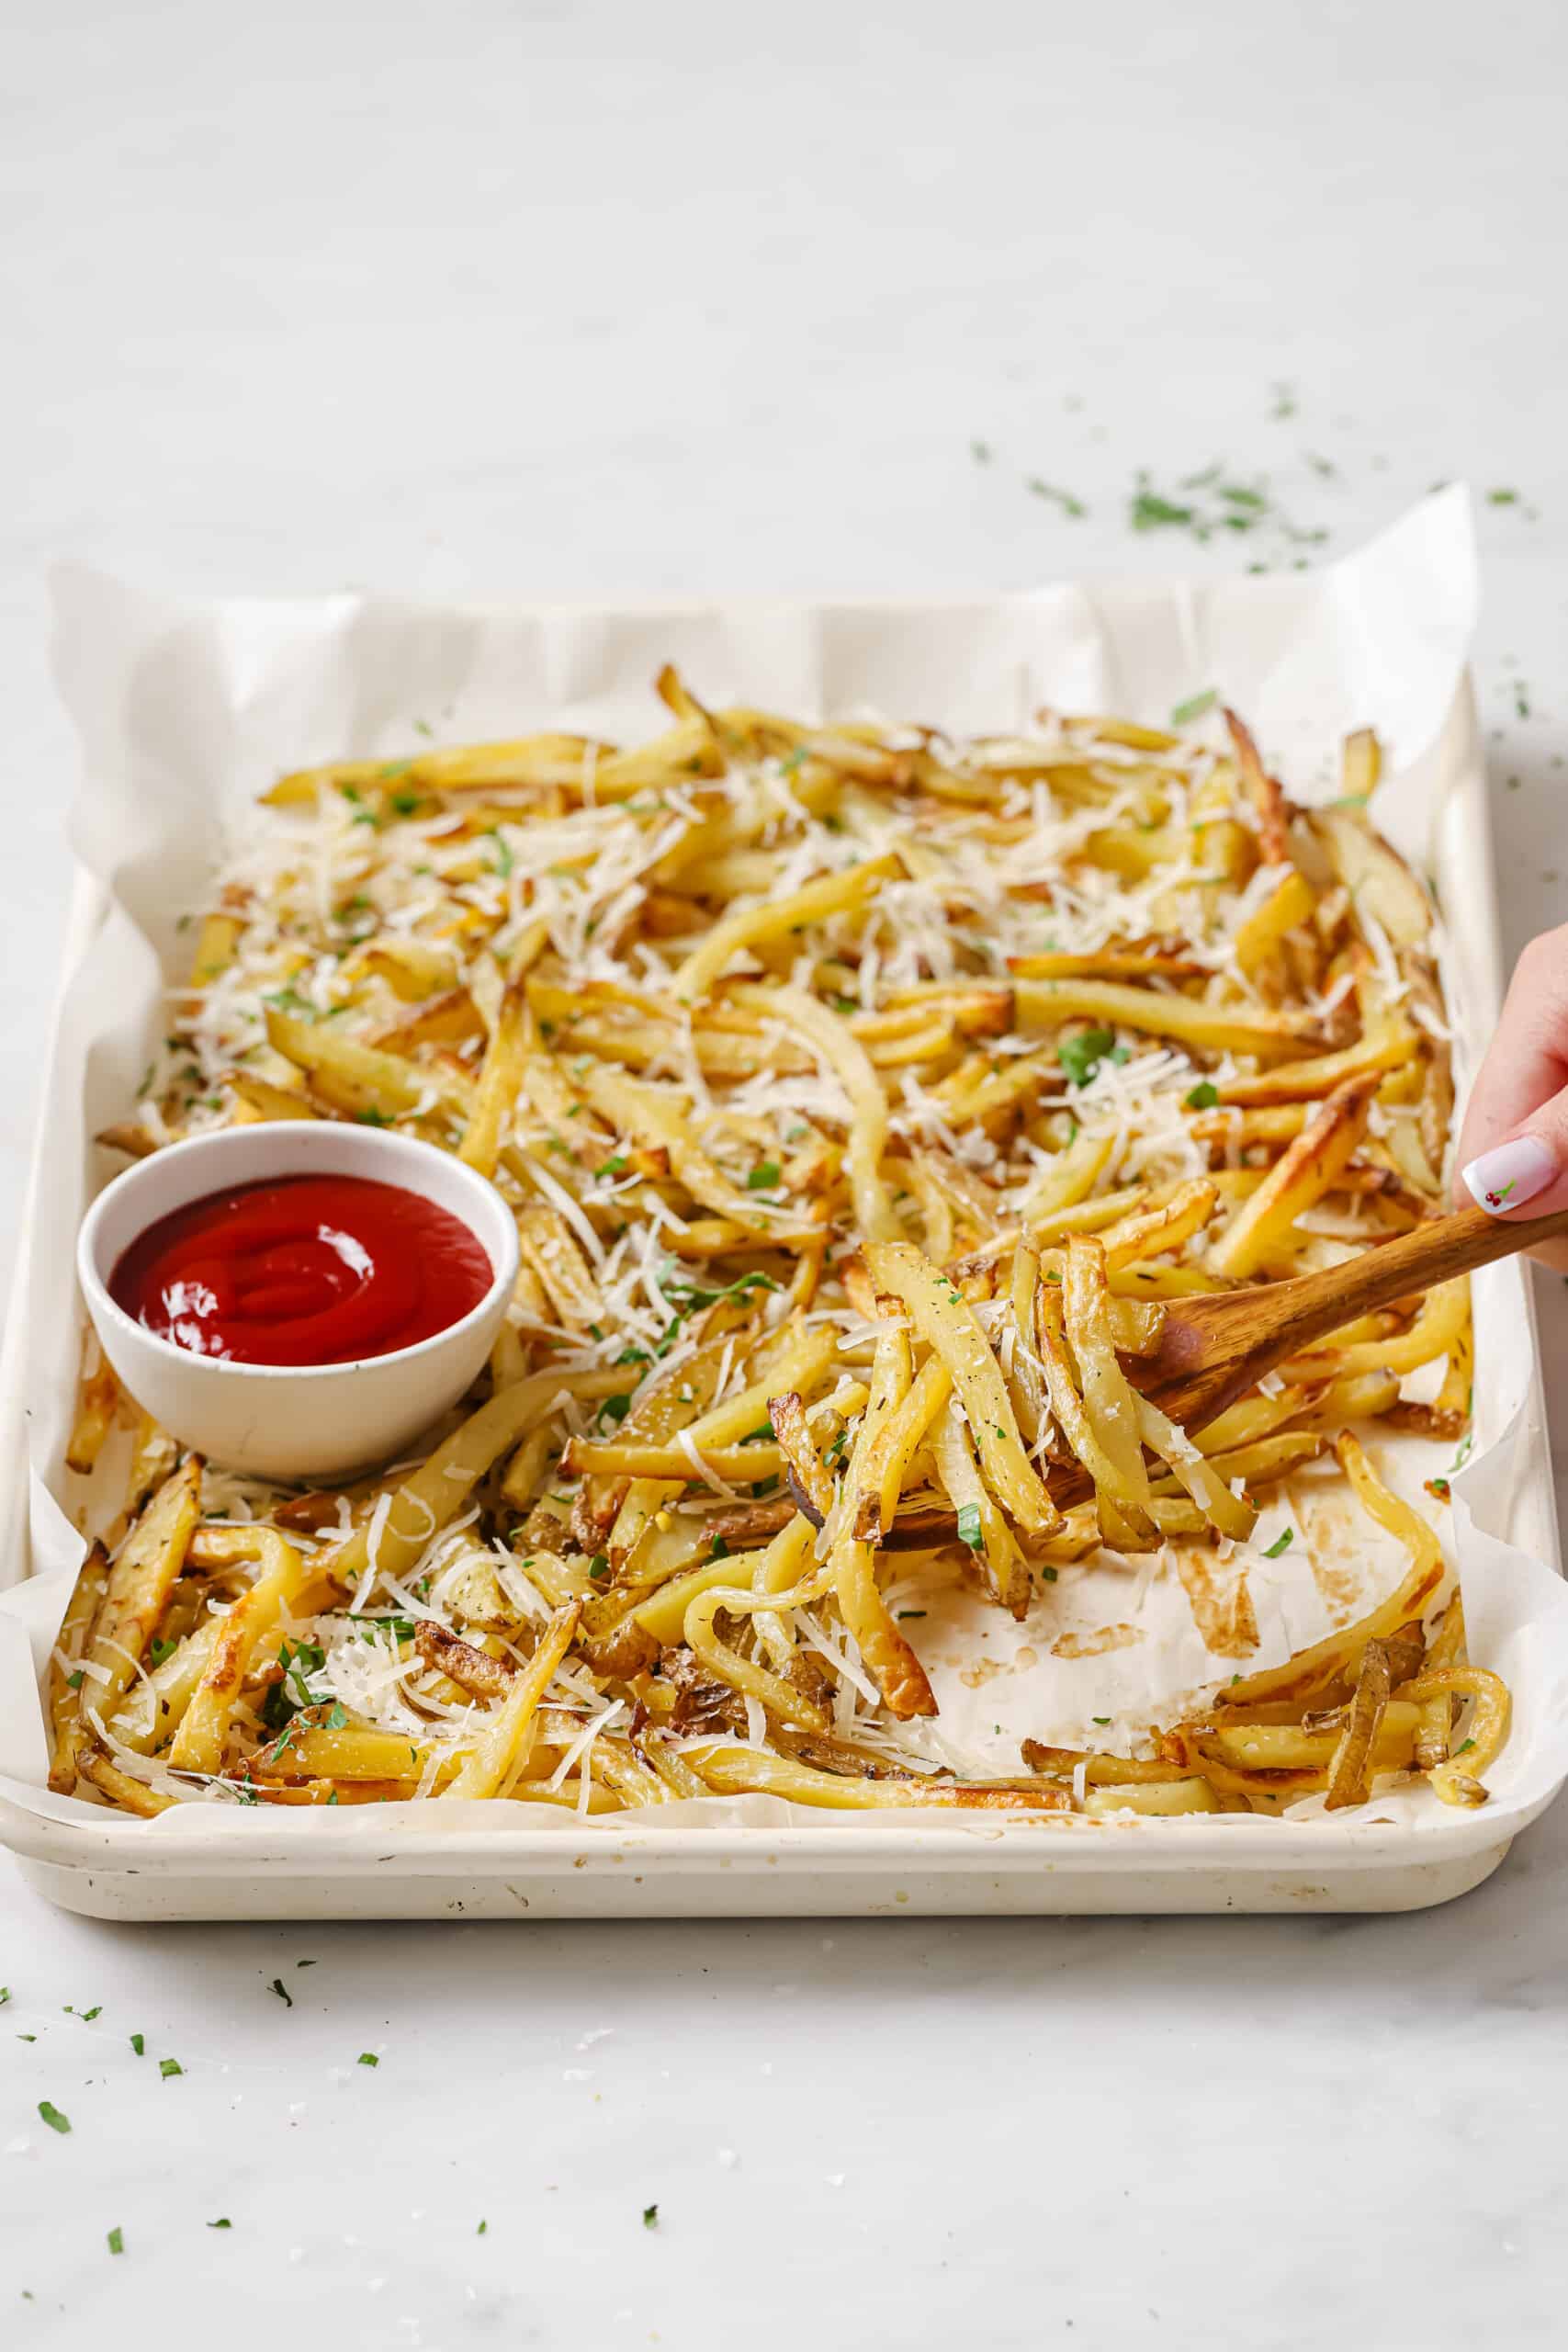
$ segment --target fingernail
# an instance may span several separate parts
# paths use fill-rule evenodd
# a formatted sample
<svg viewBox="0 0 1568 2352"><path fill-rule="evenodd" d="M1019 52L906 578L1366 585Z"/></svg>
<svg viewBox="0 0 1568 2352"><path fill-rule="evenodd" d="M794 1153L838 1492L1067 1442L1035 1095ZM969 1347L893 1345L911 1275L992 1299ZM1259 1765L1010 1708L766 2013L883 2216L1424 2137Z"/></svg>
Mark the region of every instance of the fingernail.
<svg viewBox="0 0 1568 2352"><path fill-rule="evenodd" d="M1478 1204L1490 1214L1499 1216L1522 1204L1554 1182L1560 1171L1552 1152L1537 1137L1528 1135L1516 1138L1474 1159L1461 1170L1462 1180Z"/></svg>

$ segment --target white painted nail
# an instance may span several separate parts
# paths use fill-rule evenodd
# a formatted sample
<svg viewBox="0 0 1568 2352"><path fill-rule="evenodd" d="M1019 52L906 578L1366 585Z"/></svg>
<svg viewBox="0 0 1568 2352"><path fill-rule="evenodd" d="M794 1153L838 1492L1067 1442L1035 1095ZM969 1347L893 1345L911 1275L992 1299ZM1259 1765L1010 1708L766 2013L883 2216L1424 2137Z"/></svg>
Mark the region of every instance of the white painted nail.
<svg viewBox="0 0 1568 2352"><path fill-rule="evenodd" d="M1516 1138L1476 1159L1461 1170L1462 1180L1478 1204L1490 1214L1497 1216L1524 1204L1551 1184L1559 1177L1559 1166L1551 1151L1537 1137L1528 1135Z"/></svg>

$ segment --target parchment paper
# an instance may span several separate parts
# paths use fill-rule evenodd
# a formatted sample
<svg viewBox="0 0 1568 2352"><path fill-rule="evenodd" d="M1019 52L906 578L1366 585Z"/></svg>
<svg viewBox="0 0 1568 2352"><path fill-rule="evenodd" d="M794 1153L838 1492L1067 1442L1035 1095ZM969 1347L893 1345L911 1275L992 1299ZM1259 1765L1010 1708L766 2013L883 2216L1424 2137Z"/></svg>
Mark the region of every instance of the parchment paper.
<svg viewBox="0 0 1568 2352"><path fill-rule="evenodd" d="M867 711L965 731L1023 728L1040 704L1166 721L1173 706L1210 687L1243 709L1297 797L1332 797L1343 734L1373 724L1389 757L1375 811L1382 828L1436 879L1456 918L1443 962L1462 1063L1484 1041L1495 1012L1495 948L1474 873L1445 872L1445 811L1481 761L1464 666L1475 612L1475 568L1467 494L1456 488L1427 501L1357 556L1315 572L1215 581L1101 581L955 605L746 604L505 612L338 597L313 603L180 605L73 567L55 580L57 674L84 745L84 786L70 821L76 852L107 902L64 992L44 1113L32 1228L21 1250L0 1445L28 1487L31 1523L1 1561L0 1795L54 1820L81 1815L82 1802L49 1796L37 1685L82 1546L60 1500L81 1325L71 1258L81 1213L117 1165L89 1137L125 1111L163 1022L162 990L186 960L175 919L195 905L255 793L285 769L333 756L398 756L424 735L456 742L560 725L637 741L661 723L651 678L671 659L708 700L757 702L826 719ZM1021 1626L942 1578L897 1594L942 1702L930 1751L970 1770L1016 1770L1019 1737L1122 1747L1200 1692L1315 1640L1398 1580L1399 1551L1359 1519L1348 1546L1335 1542L1346 1508L1311 1471L1271 1504L1228 1573L1245 1566L1259 1641L1241 1648L1193 1605L1169 1558L1064 1570ZM1568 1775L1568 1591L1554 1569L1508 1540L1542 1442L1528 1292L1518 1267L1502 1264L1477 1276L1476 1443L1445 1512L1418 1493L1449 1455L1427 1445L1374 1438L1378 1465L1432 1515L1462 1579L1472 1656L1507 1677L1517 1702L1511 1744L1491 1776L1498 1830ZM750 1799L660 1808L658 1826L829 1824L821 1811ZM254 1816L205 1804L164 1815L149 1834L209 1850ZM593 1829L547 1807L452 1806L463 1826ZM1418 1827L1439 1811L1425 1787L1380 1797L1376 1815ZM286 1836L358 1835L343 1812L269 1818ZM1263 1552L1288 1524L1296 1538L1277 1561Z"/></svg>

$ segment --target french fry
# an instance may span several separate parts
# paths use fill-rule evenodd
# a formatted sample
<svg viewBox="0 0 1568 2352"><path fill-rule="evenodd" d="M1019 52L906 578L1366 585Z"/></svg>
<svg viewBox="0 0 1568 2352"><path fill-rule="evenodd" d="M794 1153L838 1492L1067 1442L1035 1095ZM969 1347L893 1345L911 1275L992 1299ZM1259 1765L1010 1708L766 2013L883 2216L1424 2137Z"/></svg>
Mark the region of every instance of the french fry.
<svg viewBox="0 0 1568 2352"><path fill-rule="evenodd" d="M676 995L689 1003L705 995L735 954L862 906L899 868L896 858L884 857L819 878L789 897L756 907L739 910L715 925L704 944L676 971L673 985Z"/></svg>
<svg viewBox="0 0 1568 2352"><path fill-rule="evenodd" d="M261 1576L224 1618L197 1685L188 1700L170 1748L169 1760L175 1768L212 1774L222 1768L231 1715L257 1645L296 1607L312 1578L312 1568L276 1530L258 1526L234 1529L206 1529L192 1542L192 1554L199 1565L213 1566L248 1559L260 1563Z"/></svg>
<svg viewBox="0 0 1568 2352"><path fill-rule="evenodd" d="M1023 1448L1010 1400L997 1361L973 1311L942 1272L908 1243L872 1243L865 1253L876 1285L902 1301L921 1337L947 1367L979 1450L981 1468L988 1486L1015 1524L1032 1534L1051 1535L1060 1519Z"/></svg>
<svg viewBox="0 0 1568 2352"><path fill-rule="evenodd" d="M166 1479L141 1513L114 1559L83 1658L83 1710L106 1722L117 1708L139 1667L185 1564L187 1547L198 1516L202 1463L193 1454Z"/></svg>
<svg viewBox="0 0 1568 2352"><path fill-rule="evenodd" d="M473 1799L495 1796L519 1756L524 1756L532 1720L558 1666L570 1649L576 1634L580 1611L573 1601L559 1609L542 1633L537 1646L492 1721L480 1732L472 1752L443 1793L448 1799Z"/></svg>
<svg viewBox="0 0 1568 2352"><path fill-rule="evenodd" d="M95 1337L86 1341L92 1363L83 1369L76 1414L64 1455L68 1468L82 1474L91 1473L117 1418L120 1394L118 1380Z"/></svg>
<svg viewBox="0 0 1568 2352"><path fill-rule="evenodd" d="M1039 981L1019 980L1015 993L1020 1027L1032 1030L1081 1019L1178 1040L1185 1045L1234 1053L1279 1052L1320 1035L1318 1022L1312 1014L1247 1006L1219 1008L1193 999L1112 982L1085 981ZM1238 1099L1227 1089L1222 1099Z"/></svg>
<svg viewBox="0 0 1568 2352"><path fill-rule="evenodd" d="M472 1109L457 1156L481 1174L492 1176L521 1082L529 1014L526 997L519 982L511 982L505 989L498 1019L491 1032L474 1096Z"/></svg>
<svg viewBox="0 0 1568 2352"><path fill-rule="evenodd" d="M765 1010L805 1038L843 1086L851 1110L847 1159L855 1215L863 1234L878 1240L893 1238L899 1230L880 1169L887 1125L886 1104L878 1080L863 1049L839 1016L796 989L779 987L763 989L740 985L731 990L732 1001L750 1009Z"/></svg>
<svg viewBox="0 0 1568 2352"><path fill-rule="evenodd" d="M588 1398L614 1394L624 1375L614 1369L532 1374L482 1406L410 1476L390 1492L389 1509L376 1536L376 1567L381 1575L402 1576L412 1568L432 1539L466 1508L474 1487L561 1394ZM315 1561L314 1565L344 1587L359 1577L369 1565L374 1515Z"/></svg>
<svg viewBox="0 0 1568 2352"><path fill-rule="evenodd" d="M1369 1105L1377 1082L1373 1076L1342 1084L1325 1102L1308 1125L1289 1146L1258 1189L1242 1205L1209 1255L1213 1271L1234 1281L1252 1275L1275 1244L1303 1213L1332 1189L1352 1158L1364 1134Z"/></svg>
<svg viewBox="0 0 1568 2352"><path fill-rule="evenodd" d="M85 1657L95 1623L103 1605L108 1579L108 1559L102 1544L91 1545L80 1567L51 1657L48 1680L48 1703L51 1725L51 1760L49 1786L57 1792L69 1794L74 1787L79 1768L83 1732L81 1693L85 1673L76 1663Z"/></svg>

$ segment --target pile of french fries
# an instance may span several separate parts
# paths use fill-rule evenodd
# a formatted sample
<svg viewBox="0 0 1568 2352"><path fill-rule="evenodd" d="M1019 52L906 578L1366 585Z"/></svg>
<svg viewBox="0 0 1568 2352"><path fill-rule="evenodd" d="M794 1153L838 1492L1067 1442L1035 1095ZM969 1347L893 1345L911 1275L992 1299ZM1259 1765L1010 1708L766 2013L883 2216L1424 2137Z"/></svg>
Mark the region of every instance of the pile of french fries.
<svg viewBox="0 0 1568 2352"><path fill-rule="evenodd" d="M1473 1375L1467 1287L1459 1282L1336 1335L1200 1429L1179 1429L1138 1388L1169 1301L1319 1268L1439 1211L1453 1091L1427 895L1368 821L1379 747L1353 736L1334 803L1293 807L1238 720L1182 733L1043 714L1029 736L967 741L864 723L820 729L751 708L706 709L670 670L657 683L673 723L640 749L558 733L288 775L222 877L134 1116L103 1139L135 1155L208 1127L282 1119L366 1120L451 1149L493 1182L516 1214L524 1268L486 1378L420 1458L327 1492L259 1486L186 1455L91 1362L68 1457L96 1529L50 1669L52 1781L147 1816L182 1801L297 1804L503 1796L598 1813L761 1791L815 1806L1169 1814L1355 1805L1400 1775L1471 1805L1507 1731L1506 1689L1465 1659L1462 1617L1432 1528L1378 1476L1356 1429L1464 1436ZM910 1566L983 1587L997 1609L1045 1623L1083 1564L1197 1544L1245 1567L1259 1505L1322 1455L1410 1560L1393 1597L1281 1667L1229 1679L1201 1713L1096 1752L1026 1740L1015 1776L962 1770L930 1736L933 1685L886 1592ZM1092 1499L1060 1509L1049 1480L1068 1464L1089 1473Z"/></svg>

